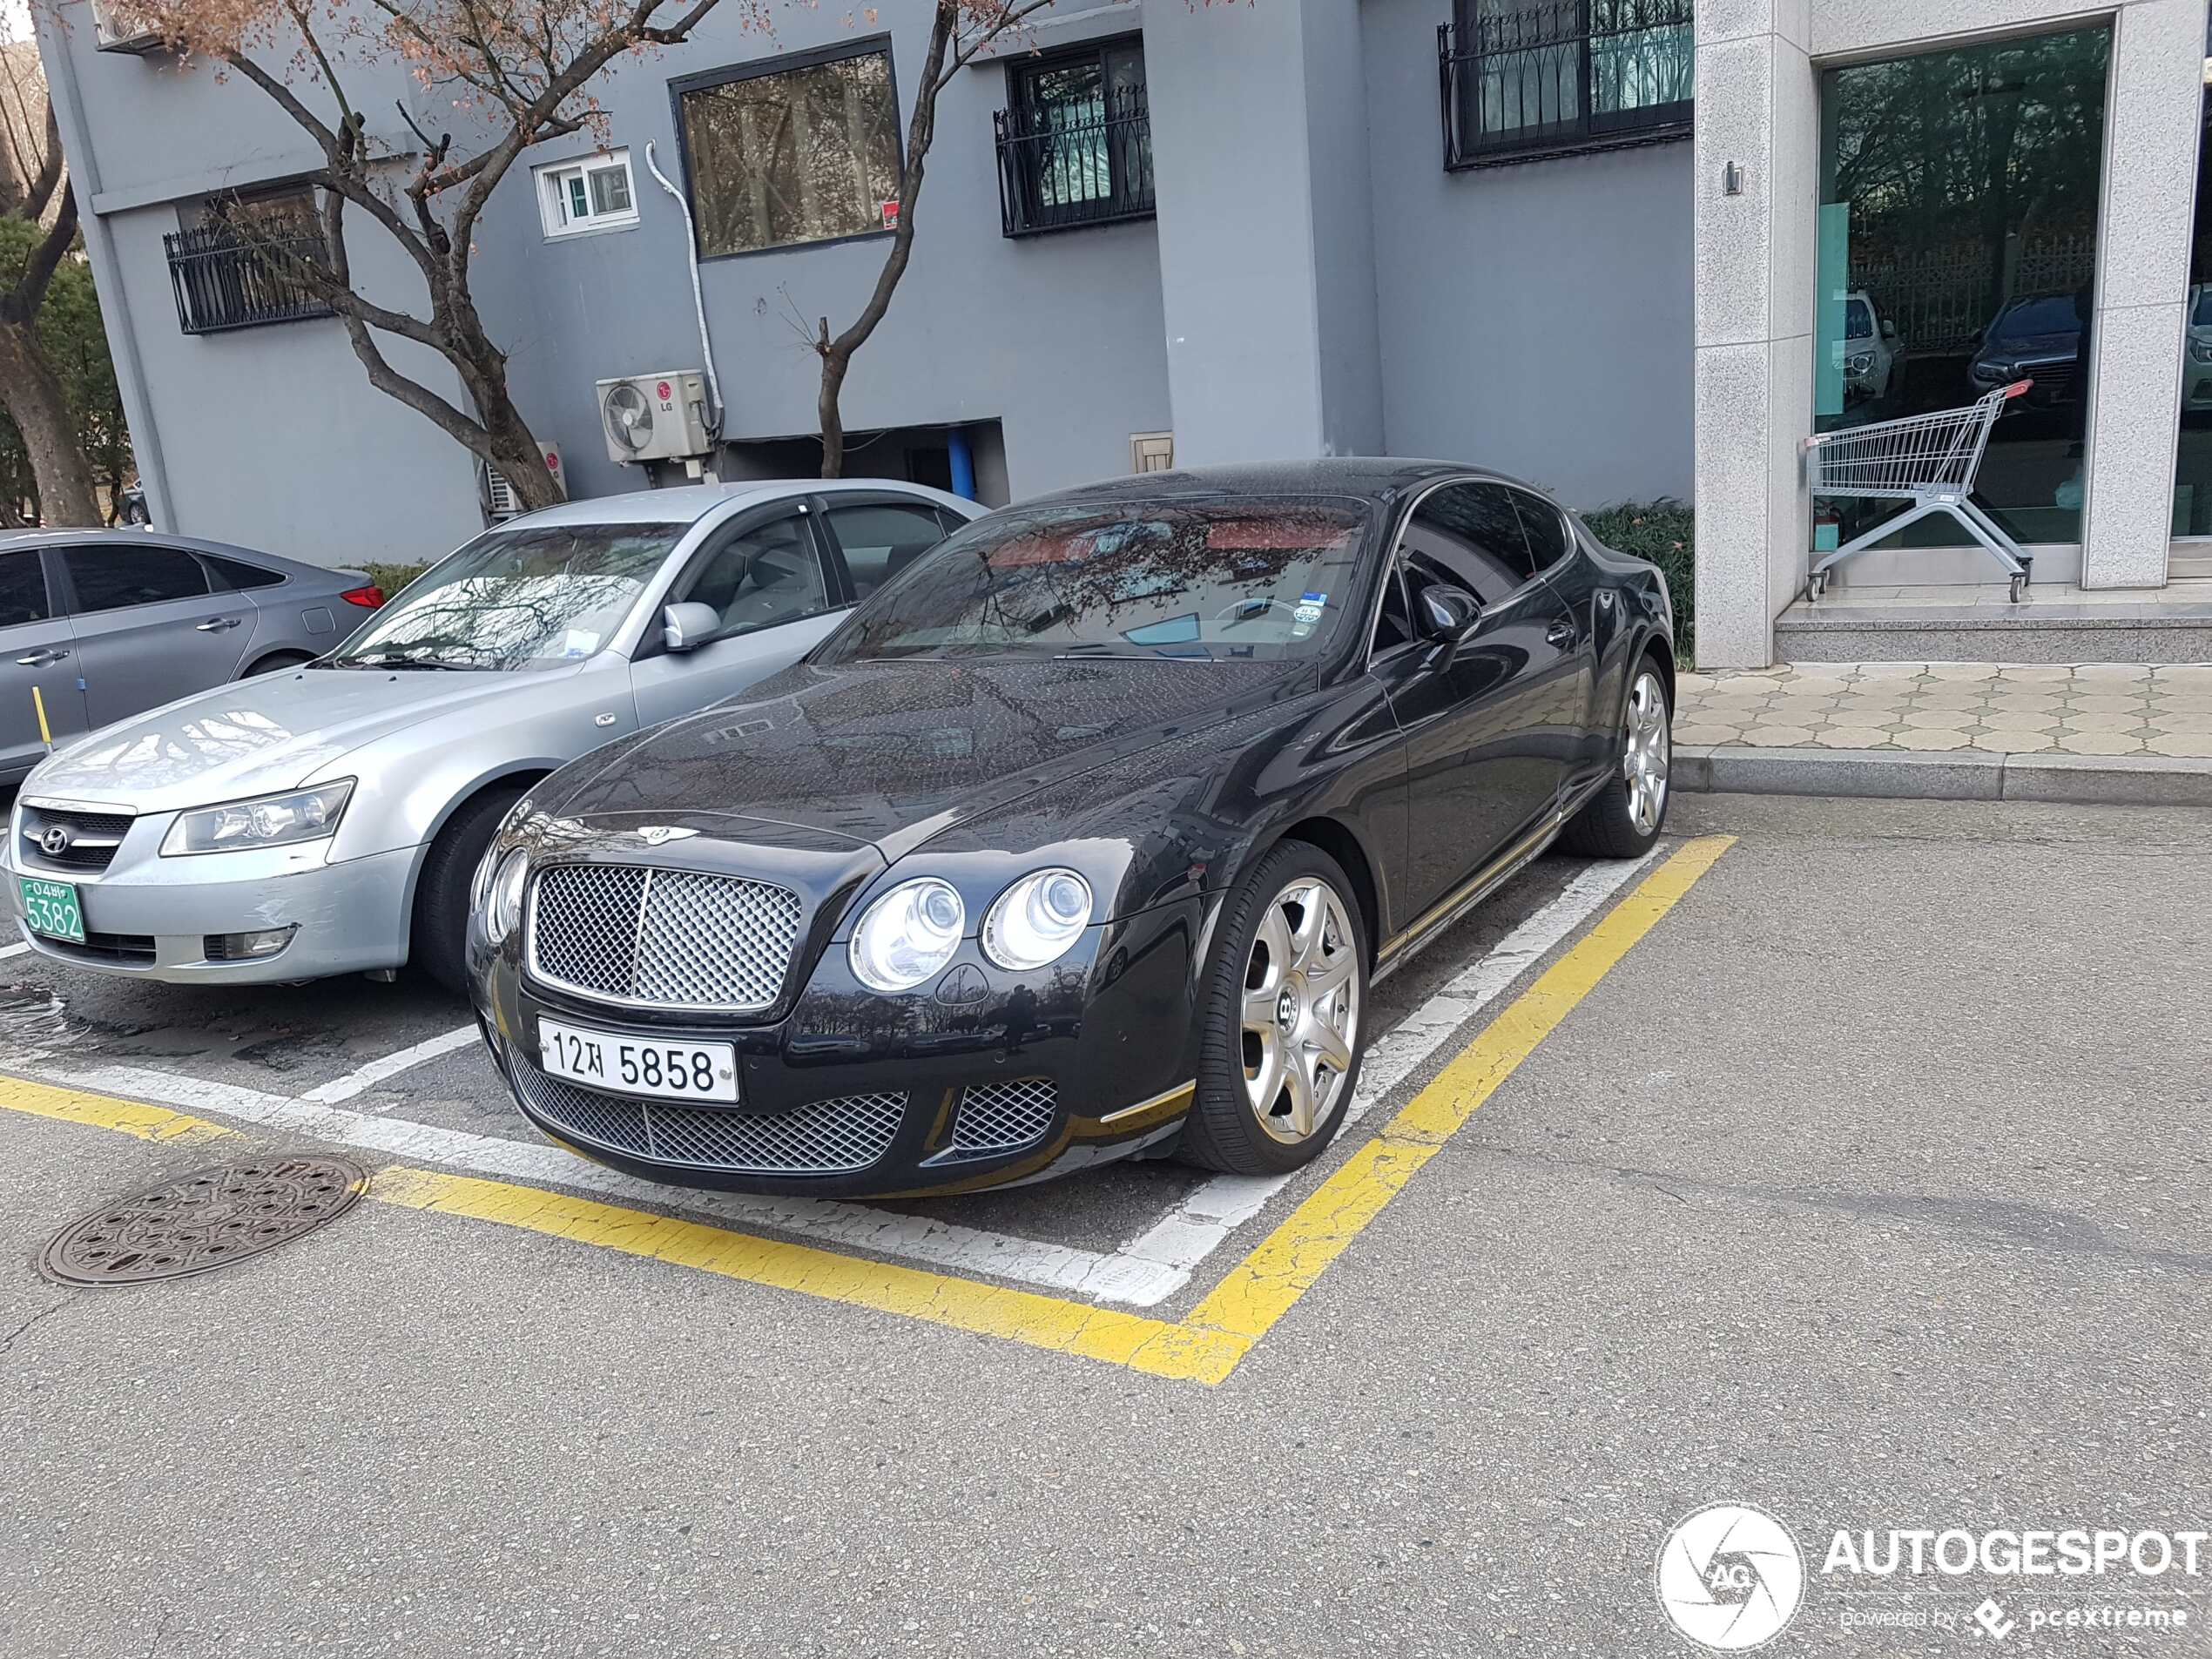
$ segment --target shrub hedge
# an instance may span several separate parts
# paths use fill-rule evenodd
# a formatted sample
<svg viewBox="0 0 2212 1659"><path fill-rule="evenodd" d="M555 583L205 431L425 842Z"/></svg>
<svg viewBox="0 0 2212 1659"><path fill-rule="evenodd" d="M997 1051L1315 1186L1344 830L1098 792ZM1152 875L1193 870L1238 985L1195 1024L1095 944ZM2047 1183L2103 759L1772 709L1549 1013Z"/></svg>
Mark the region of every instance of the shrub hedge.
<svg viewBox="0 0 2212 1659"><path fill-rule="evenodd" d="M1695 661L1694 511L1689 505L1676 500L1663 499L1649 502L1623 504L1582 515L1590 530L1609 547L1653 561L1665 575L1672 601L1676 631L1675 645L1679 668L1688 671Z"/></svg>

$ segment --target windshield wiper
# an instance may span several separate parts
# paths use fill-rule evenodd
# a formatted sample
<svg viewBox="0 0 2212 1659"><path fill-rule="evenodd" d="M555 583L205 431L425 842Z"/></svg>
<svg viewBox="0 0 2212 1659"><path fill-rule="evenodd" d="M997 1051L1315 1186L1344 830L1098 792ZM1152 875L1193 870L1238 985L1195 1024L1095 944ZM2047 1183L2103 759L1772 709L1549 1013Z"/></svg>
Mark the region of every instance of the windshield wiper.
<svg viewBox="0 0 2212 1659"><path fill-rule="evenodd" d="M448 662L435 658L418 657L388 656L349 658L334 665L378 670L409 670L456 671L469 671L469 665Z"/></svg>
<svg viewBox="0 0 2212 1659"><path fill-rule="evenodd" d="M1210 663L1216 660L1209 651L1169 653L1150 651L1124 651L1089 647L1079 647L1055 654L1055 660L1117 660L1157 662Z"/></svg>

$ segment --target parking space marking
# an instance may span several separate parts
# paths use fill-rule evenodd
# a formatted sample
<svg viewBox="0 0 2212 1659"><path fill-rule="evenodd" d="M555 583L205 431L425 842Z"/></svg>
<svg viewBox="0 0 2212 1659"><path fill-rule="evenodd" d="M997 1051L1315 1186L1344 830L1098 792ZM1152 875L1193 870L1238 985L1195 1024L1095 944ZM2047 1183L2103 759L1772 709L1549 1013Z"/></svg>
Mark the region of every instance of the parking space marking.
<svg viewBox="0 0 2212 1659"><path fill-rule="evenodd" d="M820 1242L898 1257L961 1273L983 1274L1070 1294L1151 1306L1170 1292L1155 1285L1172 1270L1108 1253L1038 1241L834 1200L702 1192L658 1185L604 1168L549 1142L511 1140L346 1109L306 1096L285 1096L180 1074L118 1064L73 1069L47 1065L37 1069L40 1079L63 1087L154 1101L401 1158L433 1163L481 1175L583 1189L616 1199L648 1203L741 1226L764 1227Z"/></svg>
<svg viewBox="0 0 2212 1659"><path fill-rule="evenodd" d="M1349 1244L1568 1015L1720 858L1735 839L1721 834L1689 841L1621 901L1417 1094L1366 1147L1335 1171L1192 1310L1185 1323L1257 1340L1281 1318Z"/></svg>
<svg viewBox="0 0 2212 1659"><path fill-rule="evenodd" d="M474 1022L374 1060L342 1076L307 1091L300 1098L317 1103L335 1103L350 1099L406 1069L466 1047L480 1040L478 1030Z"/></svg>
<svg viewBox="0 0 2212 1659"><path fill-rule="evenodd" d="M1506 934L1490 952L1469 966L1373 1042L1362 1063L1359 1085L1344 1120L1347 1127L1420 1066L1474 1015L1501 995L1526 969L1552 949L1656 856L1656 851L1637 860L1594 864L1577 873L1554 899ZM1296 1178L1294 1173L1276 1177L1216 1176L1192 1192L1169 1215L1122 1247L1120 1256L1170 1270L1143 1280L1143 1305L1152 1305L1179 1290L1205 1258Z"/></svg>
<svg viewBox="0 0 2212 1659"><path fill-rule="evenodd" d="M1218 1385L1415 1174L1733 844L1732 836L1711 836L1689 842L1617 904L1407 1103L1377 1136L1344 1163L1181 1321L1170 1321L721 1229L694 1221L507 1182L400 1165L379 1170L367 1196L381 1202L507 1226L1129 1367L1151 1375ZM158 1106L14 1079L0 1080L0 1108L118 1130L144 1139L181 1142L213 1138L230 1130ZM421 1129L322 1106L304 1109L394 1130ZM553 1150L510 1143L516 1154Z"/></svg>

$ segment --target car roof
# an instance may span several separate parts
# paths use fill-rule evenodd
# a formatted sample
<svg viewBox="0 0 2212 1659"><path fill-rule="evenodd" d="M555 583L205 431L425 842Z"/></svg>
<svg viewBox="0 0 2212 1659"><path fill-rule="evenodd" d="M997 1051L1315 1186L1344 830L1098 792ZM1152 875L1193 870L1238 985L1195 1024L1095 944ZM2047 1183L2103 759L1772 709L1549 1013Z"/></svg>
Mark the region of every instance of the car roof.
<svg viewBox="0 0 2212 1659"><path fill-rule="evenodd" d="M1033 499L1023 506L1156 500L1318 496L1387 500L1435 478L1465 475L1484 470L1461 463L1416 458L1342 456L1278 462L1222 465L1145 473L1098 482Z"/></svg>
<svg viewBox="0 0 2212 1659"><path fill-rule="evenodd" d="M738 481L720 483L688 485L577 499L513 520L508 523L536 525L636 523L691 523L730 503L765 502L804 495L889 489L974 511L975 505L941 490L900 480L863 478L826 479L812 478Z"/></svg>
<svg viewBox="0 0 2212 1659"><path fill-rule="evenodd" d="M158 546L179 549L277 568L296 575L330 576L341 570L358 575L359 566L324 567L257 549L200 538L174 535L145 528L61 527L0 533L0 550L23 550L44 546L120 545L125 546Z"/></svg>

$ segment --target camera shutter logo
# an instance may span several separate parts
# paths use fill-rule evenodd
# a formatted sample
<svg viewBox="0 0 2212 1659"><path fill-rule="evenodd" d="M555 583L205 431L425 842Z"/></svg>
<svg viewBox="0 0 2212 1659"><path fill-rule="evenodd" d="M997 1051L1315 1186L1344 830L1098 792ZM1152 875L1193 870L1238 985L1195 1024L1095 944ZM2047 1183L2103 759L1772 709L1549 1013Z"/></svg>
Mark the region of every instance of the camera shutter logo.
<svg viewBox="0 0 2212 1659"><path fill-rule="evenodd" d="M1745 1651L1764 1644L1785 1628L1802 1602L1805 1568L1798 1546L1786 1527L1765 1511L1742 1504L1715 1504L1696 1511L1676 1524L1661 1545L1655 1574L1660 1606L1679 1632L1707 1649L1723 1652Z"/></svg>

